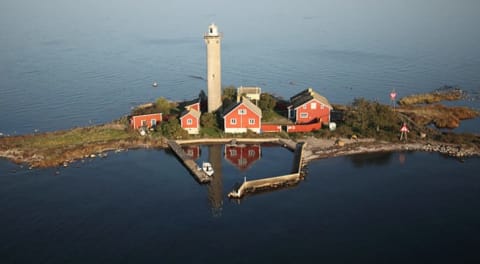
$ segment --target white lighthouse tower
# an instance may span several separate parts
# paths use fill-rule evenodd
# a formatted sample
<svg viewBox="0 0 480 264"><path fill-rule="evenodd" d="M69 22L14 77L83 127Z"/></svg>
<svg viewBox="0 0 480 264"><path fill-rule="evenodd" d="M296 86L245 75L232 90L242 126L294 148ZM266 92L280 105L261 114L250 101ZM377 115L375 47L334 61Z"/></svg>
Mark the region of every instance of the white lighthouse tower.
<svg viewBox="0 0 480 264"><path fill-rule="evenodd" d="M221 36L216 25L212 23L208 28L208 32L204 35L204 39L207 47L207 82L208 104L208 112L213 112L217 110L221 107L222 103L221 98Z"/></svg>

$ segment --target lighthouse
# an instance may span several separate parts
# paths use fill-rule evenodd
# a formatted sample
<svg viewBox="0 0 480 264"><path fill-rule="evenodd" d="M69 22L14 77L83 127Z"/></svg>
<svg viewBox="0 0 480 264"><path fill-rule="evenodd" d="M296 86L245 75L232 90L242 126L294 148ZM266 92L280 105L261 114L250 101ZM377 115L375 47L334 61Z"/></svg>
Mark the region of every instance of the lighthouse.
<svg viewBox="0 0 480 264"><path fill-rule="evenodd" d="M221 98L221 36L216 25L212 23L209 27L207 33L205 33L204 38L207 49L207 82L208 104L208 112L213 112L217 110L221 107L222 103Z"/></svg>

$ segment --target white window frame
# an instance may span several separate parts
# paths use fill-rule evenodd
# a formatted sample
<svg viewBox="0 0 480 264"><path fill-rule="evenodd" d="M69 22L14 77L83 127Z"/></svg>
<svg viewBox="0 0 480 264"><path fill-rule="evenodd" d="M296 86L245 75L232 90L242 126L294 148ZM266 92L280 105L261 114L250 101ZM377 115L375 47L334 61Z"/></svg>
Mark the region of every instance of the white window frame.
<svg viewBox="0 0 480 264"><path fill-rule="evenodd" d="M230 118L230 124L232 125L236 125L237 123L237 122L236 118Z"/></svg>
<svg viewBox="0 0 480 264"><path fill-rule="evenodd" d="M248 122L250 126L251 125L254 125L255 123L255 119L253 118L249 118Z"/></svg>
<svg viewBox="0 0 480 264"><path fill-rule="evenodd" d="M187 125L192 125L193 124L193 120L191 118L187 119L187 123L186 121Z"/></svg>
<svg viewBox="0 0 480 264"><path fill-rule="evenodd" d="M155 119L151 119L151 126L154 127L157 125L157 120Z"/></svg>
<svg viewBox="0 0 480 264"><path fill-rule="evenodd" d="M308 113L307 112L304 112L300 113L300 118L308 118Z"/></svg>
<svg viewBox="0 0 480 264"><path fill-rule="evenodd" d="M315 102L311 102L310 106L312 110L318 109L317 108L317 103Z"/></svg>
<svg viewBox="0 0 480 264"><path fill-rule="evenodd" d="M144 120L140 120L142 121L140 122L142 127L145 127L147 124L147 120L146 119L142 119Z"/></svg>
<svg viewBox="0 0 480 264"><path fill-rule="evenodd" d="M241 115L246 115L247 113L246 109L238 109L238 114Z"/></svg>

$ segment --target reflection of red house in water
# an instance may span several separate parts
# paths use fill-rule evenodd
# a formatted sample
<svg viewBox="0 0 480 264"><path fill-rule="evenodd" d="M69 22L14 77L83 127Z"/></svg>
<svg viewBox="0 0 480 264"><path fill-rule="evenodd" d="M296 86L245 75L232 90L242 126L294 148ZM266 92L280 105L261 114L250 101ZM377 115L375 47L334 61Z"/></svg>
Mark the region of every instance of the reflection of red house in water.
<svg viewBox="0 0 480 264"><path fill-rule="evenodd" d="M187 156L194 160L197 160L200 156L200 147L198 146L190 145L184 145L186 146L182 146L183 151L185 152Z"/></svg>
<svg viewBox="0 0 480 264"><path fill-rule="evenodd" d="M245 170L252 166L255 162L261 158L261 145L250 145L240 144L238 145L225 145L225 149L224 154L226 160L236 167L241 170Z"/></svg>

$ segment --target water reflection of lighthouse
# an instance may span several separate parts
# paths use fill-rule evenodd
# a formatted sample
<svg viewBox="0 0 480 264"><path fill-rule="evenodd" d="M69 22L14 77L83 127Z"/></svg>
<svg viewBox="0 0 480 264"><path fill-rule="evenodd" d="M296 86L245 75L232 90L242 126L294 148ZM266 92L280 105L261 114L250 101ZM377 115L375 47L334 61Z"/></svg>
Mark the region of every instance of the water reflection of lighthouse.
<svg viewBox="0 0 480 264"><path fill-rule="evenodd" d="M208 161L211 163L215 173L214 174L211 181L208 186L208 197L211 207L213 216L221 216L222 212L223 200L223 192L222 159L222 145L212 145L207 147L209 151L209 156Z"/></svg>

